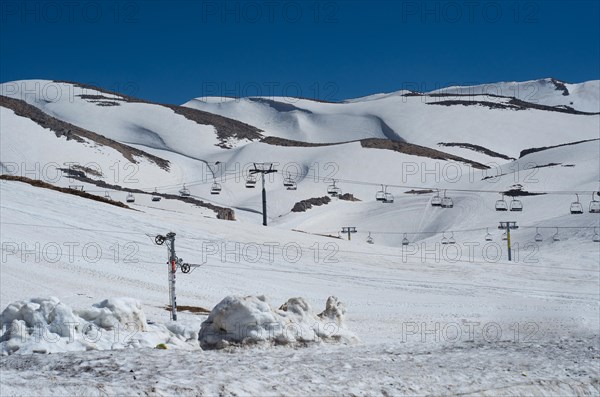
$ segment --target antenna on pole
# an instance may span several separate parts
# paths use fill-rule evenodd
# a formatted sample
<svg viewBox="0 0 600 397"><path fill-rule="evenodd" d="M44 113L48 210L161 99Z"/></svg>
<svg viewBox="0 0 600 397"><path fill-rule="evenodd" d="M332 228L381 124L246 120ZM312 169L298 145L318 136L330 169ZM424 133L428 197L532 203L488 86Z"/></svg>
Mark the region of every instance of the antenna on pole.
<svg viewBox="0 0 600 397"><path fill-rule="evenodd" d="M262 181L262 203L263 225L267 227L267 201L265 185L265 174L275 173L278 171L273 168L273 163L254 163L254 168L249 171L250 174L255 174L260 173Z"/></svg>

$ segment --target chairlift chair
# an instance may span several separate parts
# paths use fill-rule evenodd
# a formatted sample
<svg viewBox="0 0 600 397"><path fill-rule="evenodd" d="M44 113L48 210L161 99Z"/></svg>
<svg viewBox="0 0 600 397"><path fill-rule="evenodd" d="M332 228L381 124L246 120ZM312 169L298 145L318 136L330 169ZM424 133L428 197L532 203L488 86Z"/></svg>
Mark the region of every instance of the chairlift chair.
<svg viewBox="0 0 600 397"><path fill-rule="evenodd" d="M486 241L493 241L493 237L492 236L489 232L489 228L486 228L485 242Z"/></svg>
<svg viewBox="0 0 600 397"><path fill-rule="evenodd" d="M508 239L508 235L506 231L502 234L502 240L505 241Z"/></svg>
<svg viewBox="0 0 600 397"><path fill-rule="evenodd" d="M407 234L405 233L402 241L402 245L405 246L409 245L410 243L410 242L407 237Z"/></svg>
<svg viewBox="0 0 600 397"><path fill-rule="evenodd" d="M594 197L596 193L594 192L592 192L592 200L589 205L589 213L599 213L600 215L600 201L595 199ZM597 194L600 196L600 193Z"/></svg>
<svg viewBox="0 0 600 397"><path fill-rule="evenodd" d="M381 185L381 190L380 190L376 192L376 201L382 201L382 203L385 199L385 191L383 185Z"/></svg>
<svg viewBox="0 0 600 397"><path fill-rule="evenodd" d="M393 203L394 201L394 196L390 193L386 192L385 195L385 199L384 197L383 203Z"/></svg>
<svg viewBox="0 0 600 397"><path fill-rule="evenodd" d="M444 196L441 201L441 207L444 208L453 208L453 200L449 197L446 196L446 191L444 191Z"/></svg>
<svg viewBox="0 0 600 397"><path fill-rule="evenodd" d="M502 194L502 199L497 200L495 204L495 210L498 211L507 211L508 209L508 205L504 198L504 194Z"/></svg>
<svg viewBox="0 0 600 397"><path fill-rule="evenodd" d="M219 195L222 189L221 185L218 183L214 182L211 187L211 192L210 190L211 195Z"/></svg>
<svg viewBox="0 0 600 397"><path fill-rule="evenodd" d="M579 201L579 197L577 193L576 196L577 197L576 201L571 203L570 208L570 213L573 214L583 214L583 207Z"/></svg>
<svg viewBox="0 0 600 397"><path fill-rule="evenodd" d="M539 233L539 229L537 227L536 229L536 234L534 238L535 242L542 242L543 240L543 236Z"/></svg>
<svg viewBox="0 0 600 397"><path fill-rule="evenodd" d="M442 232L442 238L441 243L442 245L446 245L450 242L448 242L448 238L446 236L445 238L445 234L446 233Z"/></svg>
<svg viewBox="0 0 600 397"><path fill-rule="evenodd" d="M252 174L248 176L245 183L245 187L248 188L255 188L257 181L256 175Z"/></svg>
<svg viewBox="0 0 600 397"><path fill-rule="evenodd" d="M441 207L442 205L442 199L439 195L439 191L440 190L436 189L436 194L431 200L431 206L436 207Z"/></svg>
<svg viewBox="0 0 600 397"><path fill-rule="evenodd" d="M105 198L107 199L111 199L111 197L108 191L106 191L104 195Z"/></svg>
<svg viewBox="0 0 600 397"><path fill-rule="evenodd" d="M448 240L448 244L455 244L456 242L455 238L454 240L454 235L452 231L451 237Z"/></svg>
<svg viewBox="0 0 600 397"><path fill-rule="evenodd" d="M374 240L371 236L371 235L370 231L366 241L369 244L374 244Z"/></svg>
<svg viewBox="0 0 600 397"><path fill-rule="evenodd" d="M330 185L328 187L327 193L334 197L336 197L340 195L342 193L340 188L336 186L336 180L333 180L333 183Z"/></svg>
<svg viewBox="0 0 600 397"><path fill-rule="evenodd" d="M512 211L521 212L523 209L523 205L521 201L521 200L516 199L513 197L510 203L510 211Z"/></svg>
<svg viewBox="0 0 600 397"><path fill-rule="evenodd" d="M559 230L560 229L556 228L556 232L553 236L553 241L560 241Z"/></svg>
<svg viewBox="0 0 600 397"><path fill-rule="evenodd" d="M151 201L156 202L161 201L161 197L158 195L156 187L154 191L154 192L151 198Z"/></svg>
<svg viewBox="0 0 600 397"><path fill-rule="evenodd" d="M600 235L599 235L597 230L595 227L594 230L595 234L593 236L592 241L595 242L600 242Z"/></svg>
<svg viewBox="0 0 600 397"><path fill-rule="evenodd" d="M183 184L183 186L181 190L179 192L181 197L189 197L191 195L189 189L186 188L185 184Z"/></svg>
<svg viewBox="0 0 600 397"><path fill-rule="evenodd" d="M128 193L127 197L126 198L126 202L131 203L135 202L135 199L132 193Z"/></svg>
<svg viewBox="0 0 600 397"><path fill-rule="evenodd" d="M284 179L283 186L286 187L287 190L297 190L297 185L295 181L292 178L290 174L291 173L288 173L288 177Z"/></svg>

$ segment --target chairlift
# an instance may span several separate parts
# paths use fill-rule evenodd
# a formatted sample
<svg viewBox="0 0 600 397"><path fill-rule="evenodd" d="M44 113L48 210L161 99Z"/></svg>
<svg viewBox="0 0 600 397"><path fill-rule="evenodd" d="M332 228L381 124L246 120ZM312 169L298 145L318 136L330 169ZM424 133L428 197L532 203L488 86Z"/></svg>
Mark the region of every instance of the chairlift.
<svg viewBox="0 0 600 397"><path fill-rule="evenodd" d="M215 182L214 182L211 187L211 192L210 190L211 195L219 195L222 189L221 185L219 183Z"/></svg>
<svg viewBox="0 0 600 397"><path fill-rule="evenodd" d="M595 227L594 230L595 234L593 236L592 241L595 242L600 242L600 235L599 235L597 230Z"/></svg>
<svg viewBox="0 0 600 397"><path fill-rule="evenodd" d="M106 191L104 195L105 198L110 200L111 198L111 197L108 191Z"/></svg>
<svg viewBox="0 0 600 397"><path fill-rule="evenodd" d="M456 242L455 238L454 240L454 235L452 231L451 237L448 240L448 244L455 244Z"/></svg>
<svg viewBox="0 0 600 397"><path fill-rule="evenodd" d="M135 202L135 199L132 193L128 193L127 197L126 198L126 202L131 203Z"/></svg>
<svg viewBox="0 0 600 397"><path fill-rule="evenodd" d="M385 186L381 185L381 190L377 191L376 194L376 201L382 201L382 203L385 199L385 192L384 187Z"/></svg>
<svg viewBox="0 0 600 397"><path fill-rule="evenodd" d="M536 234L534 238L535 242L541 242L543 241L543 237L539 232L539 228L536 228Z"/></svg>
<svg viewBox="0 0 600 397"><path fill-rule="evenodd" d="M523 209L523 205L521 201L521 200L516 199L513 197L510 203L510 211L514 211L521 212Z"/></svg>
<svg viewBox="0 0 600 397"><path fill-rule="evenodd" d="M384 193L384 198L383 203L393 203L394 201L394 196L390 193L387 192L387 186L385 186Z"/></svg>
<svg viewBox="0 0 600 397"><path fill-rule="evenodd" d="M288 177L284 179L283 186L286 187L287 190L297 190L297 185L295 181L292 178L290 174L291 173L288 173Z"/></svg>
<svg viewBox="0 0 600 397"><path fill-rule="evenodd" d="M257 181L257 179L255 175L254 174L250 174L247 178L245 183L245 187L248 188L255 188Z"/></svg>
<svg viewBox="0 0 600 397"><path fill-rule="evenodd" d="M450 242L448 242L448 238L445 237L445 232L442 232L442 238L441 243L442 245L446 245Z"/></svg>
<svg viewBox="0 0 600 397"><path fill-rule="evenodd" d="M405 246L409 245L410 243L410 242L407 237L407 234L405 233L402 241L402 245Z"/></svg>
<svg viewBox="0 0 600 397"><path fill-rule="evenodd" d="M374 244L374 240L371 236L371 232L369 232L366 242L369 244ZM338 234L339 236L339 233Z"/></svg>
<svg viewBox="0 0 600 397"><path fill-rule="evenodd" d="M184 183L183 186L181 190L179 192L181 197L189 197L191 194L189 190L186 187Z"/></svg>
<svg viewBox="0 0 600 397"><path fill-rule="evenodd" d="M489 232L489 228L486 228L485 242L486 241L493 241L493 237L492 236Z"/></svg>
<svg viewBox="0 0 600 397"><path fill-rule="evenodd" d="M153 194L152 193L151 201L156 202L161 201L161 196L158 195L156 187Z"/></svg>
<svg viewBox="0 0 600 397"><path fill-rule="evenodd" d="M553 241L560 241L560 238L558 232L559 234L559 230L560 229L556 228L556 232L553 236Z"/></svg>
<svg viewBox="0 0 600 397"><path fill-rule="evenodd" d="M336 186L336 179L335 181L334 179L332 184L328 186L327 193L334 197L341 195L341 193L342 193L340 188Z"/></svg>
<svg viewBox="0 0 600 397"><path fill-rule="evenodd" d="M498 211L507 211L508 209L508 205L504 198L504 194L502 194L502 199L497 200L495 204L495 210Z"/></svg>
<svg viewBox="0 0 600 397"><path fill-rule="evenodd" d="M579 201L579 197L577 193L576 196L577 197L576 201L571 203L570 208L570 213L573 214L583 214L583 207Z"/></svg>
<svg viewBox="0 0 600 397"><path fill-rule="evenodd" d="M440 196L439 195L439 191L440 190L436 189L436 194L431 200L431 206L436 207L441 207L442 203L442 200Z"/></svg>
<svg viewBox="0 0 600 397"><path fill-rule="evenodd" d="M505 241L508 239L508 235L506 231L502 234L502 240Z"/></svg>
<svg viewBox="0 0 600 397"><path fill-rule="evenodd" d="M441 207L444 208L453 208L453 200L449 197L446 196L446 189L444 192L444 196L441 201Z"/></svg>
<svg viewBox="0 0 600 397"><path fill-rule="evenodd" d="M592 192L592 200L589 205L589 213L599 213L600 215L600 201L594 198L595 194L598 194L600 197L600 193Z"/></svg>

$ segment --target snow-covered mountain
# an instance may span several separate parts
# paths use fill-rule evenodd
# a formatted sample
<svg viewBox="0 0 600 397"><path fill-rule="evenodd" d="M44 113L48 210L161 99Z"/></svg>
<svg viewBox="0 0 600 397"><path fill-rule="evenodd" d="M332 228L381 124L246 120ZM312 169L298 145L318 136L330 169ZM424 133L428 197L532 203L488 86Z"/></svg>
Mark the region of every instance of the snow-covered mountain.
<svg viewBox="0 0 600 397"><path fill-rule="evenodd" d="M380 387L382 394L492 394L598 395L597 362L600 214L588 211L600 205L600 123L597 81L571 85L547 78L533 82L498 84L495 92L486 86L456 87L429 93L402 91L331 103L291 98L193 99L182 106L154 103L78 83L32 80L0 84L0 194L2 261L0 282L1 332L1 360L1 395L58 394L261 394L368 394ZM225 354L201 350L200 327L227 334L237 319L302 319L300 330L313 332L326 314L313 311L329 296L338 296L345 304L334 309L344 334L322 339L303 349L239 349ZM178 258L200 266L188 274L177 274L177 301L182 309L177 323L169 322L164 246L155 245L155 235L175 231ZM249 172L256 162L272 162L278 171L266 178L269 228L262 226L262 189L245 187ZM95 340L75 326L79 341L57 326L60 322L96 324L103 333ZM117 333L107 321L137 320L138 333ZM498 221L516 221L520 229L511 230L512 261ZM497 199L513 206L522 203L523 211L496 211ZM25 361L15 357L22 353L63 353ZM342 227L357 227L350 241L338 237ZM437 197L452 198L452 209L432 205ZM38 323L54 340L32 338ZM157 381L155 375L167 366L178 374ZM236 303L239 309L226 320L220 310ZM382 189L394 197L392 203L375 200ZM218 305L207 326L204 311ZM582 214L570 214L575 200L581 204ZM333 182L345 195L328 195ZM276 310L263 295L285 304ZM269 338L252 333L250 340L263 343ZM510 86L522 89L517 95L505 95ZM220 194L210 194L213 183L221 184ZM52 371L52 383L38 374ZM535 96L522 92L534 83ZM223 300L227 295L254 296ZM181 198L184 185L192 195ZM296 190L286 188L290 178Z"/></svg>

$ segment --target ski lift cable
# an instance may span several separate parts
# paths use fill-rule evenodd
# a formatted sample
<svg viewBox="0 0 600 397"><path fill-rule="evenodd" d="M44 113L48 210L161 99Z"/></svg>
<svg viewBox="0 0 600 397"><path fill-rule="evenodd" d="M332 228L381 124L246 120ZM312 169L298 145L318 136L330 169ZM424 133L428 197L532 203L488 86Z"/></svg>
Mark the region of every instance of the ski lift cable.
<svg viewBox="0 0 600 397"><path fill-rule="evenodd" d="M400 185L385 183L371 182L348 179L335 178L335 181L341 183L368 186L386 186L392 188L424 190L431 190L432 195L438 188L430 186L424 186ZM224 183L225 181L244 179L237 173L226 173L219 177L198 179L185 181L185 185L192 186L204 185L213 183L213 179ZM534 195L560 195L589 194L590 190L554 190L532 191L527 192ZM506 193L506 190L459 189L447 188L446 191L451 192L470 193L499 194ZM334 178L317 176L310 176L309 172L305 173L291 172L287 172L288 176L294 176L298 178L310 178L313 180L327 183L331 183ZM158 186L162 190L174 189L181 186L181 181L180 183ZM137 189L145 191L153 187L142 187ZM90 192L105 191L106 189L95 190L97 189L87 190Z"/></svg>

